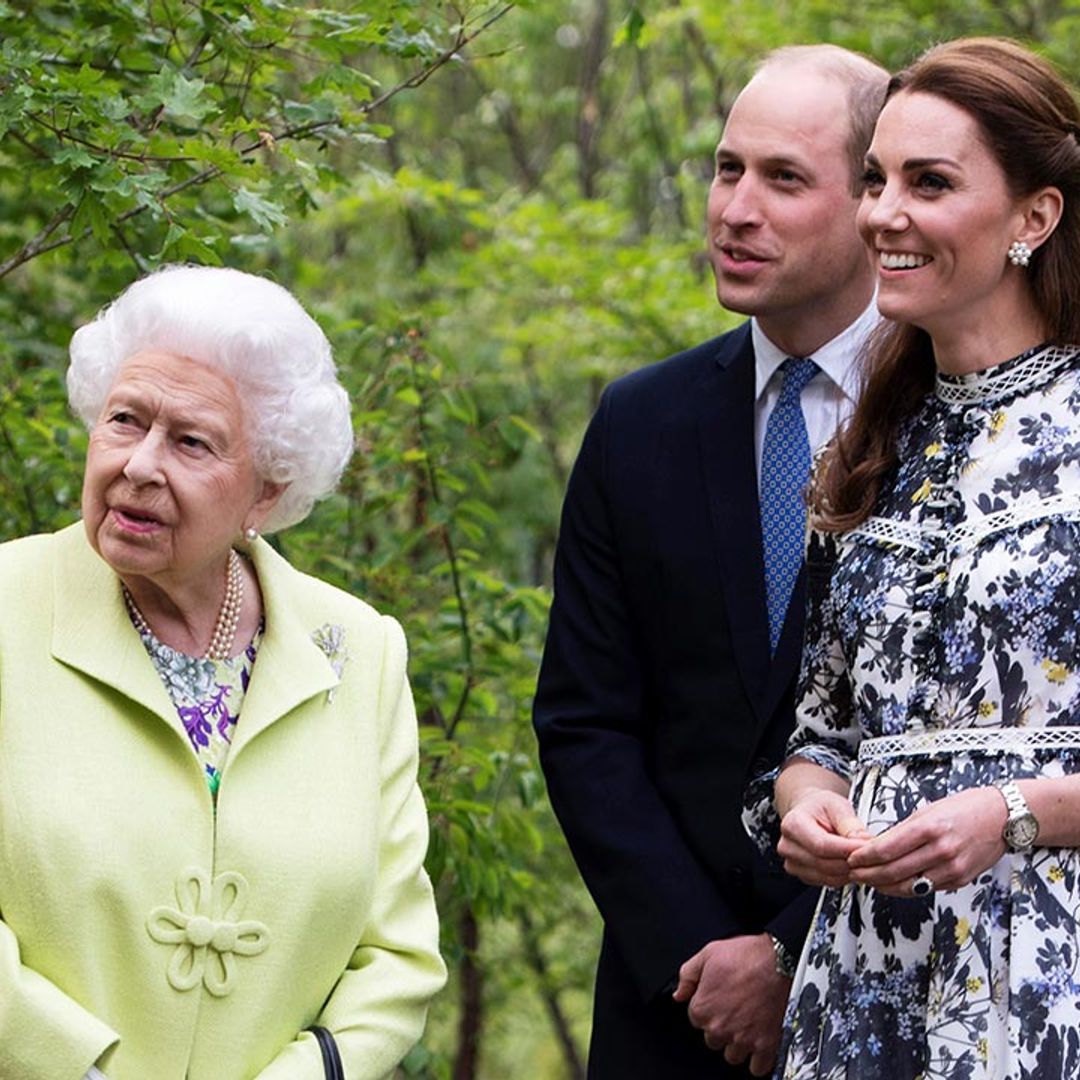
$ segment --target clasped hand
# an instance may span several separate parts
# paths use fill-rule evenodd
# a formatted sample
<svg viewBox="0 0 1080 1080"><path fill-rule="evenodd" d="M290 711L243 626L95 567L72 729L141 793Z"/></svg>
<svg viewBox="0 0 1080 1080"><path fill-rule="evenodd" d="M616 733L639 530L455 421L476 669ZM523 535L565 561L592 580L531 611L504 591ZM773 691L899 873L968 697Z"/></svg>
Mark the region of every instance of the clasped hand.
<svg viewBox="0 0 1080 1080"><path fill-rule="evenodd" d="M769 1076L775 1062L781 1031L783 1014L791 982L776 971L775 956L768 934L761 933L710 942L681 966L674 1001L688 1003L687 1016L691 1025L702 1032L706 1046L722 1054L729 1064L738 1064L748 1061L749 1072L755 1076Z"/></svg>
<svg viewBox="0 0 1080 1080"><path fill-rule="evenodd" d="M953 794L920 808L908 818L875 837L871 835L846 797L828 789L813 789L800 796L783 817L778 851L787 872L810 884L837 887L852 883L870 886L892 896L911 897L913 880L925 875L938 890L957 889L969 883L998 860L1006 852L1002 832L1006 814L1003 798L994 788L980 787Z"/></svg>

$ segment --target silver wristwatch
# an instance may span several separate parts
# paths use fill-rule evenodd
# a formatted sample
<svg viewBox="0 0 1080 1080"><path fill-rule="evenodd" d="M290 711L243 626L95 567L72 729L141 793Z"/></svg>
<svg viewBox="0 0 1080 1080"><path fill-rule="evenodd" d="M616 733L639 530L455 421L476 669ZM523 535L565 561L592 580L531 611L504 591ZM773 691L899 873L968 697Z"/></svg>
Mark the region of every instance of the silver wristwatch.
<svg viewBox="0 0 1080 1080"><path fill-rule="evenodd" d="M1014 781L998 781L995 785L1001 793L1007 806L1008 816L1002 832L1002 837L1008 849L1014 853L1029 854L1033 848L1039 832L1039 822Z"/></svg>
<svg viewBox="0 0 1080 1080"><path fill-rule="evenodd" d="M769 937L774 951L775 961L775 968L777 973L789 979L793 979L796 973L796 963L795 959L784 943L777 937L770 933Z"/></svg>

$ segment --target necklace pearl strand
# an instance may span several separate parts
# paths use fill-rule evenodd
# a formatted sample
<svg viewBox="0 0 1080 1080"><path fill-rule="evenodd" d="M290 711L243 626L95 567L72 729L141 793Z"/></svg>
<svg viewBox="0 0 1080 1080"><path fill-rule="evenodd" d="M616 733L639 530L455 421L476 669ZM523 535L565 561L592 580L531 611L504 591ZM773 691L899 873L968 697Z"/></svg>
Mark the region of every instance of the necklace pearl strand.
<svg viewBox="0 0 1080 1080"><path fill-rule="evenodd" d="M229 658L239 623L244 593L244 579L240 557L234 549L230 549L226 577L226 588L210 642L201 658L208 660L224 660ZM123 596L135 627L139 632L154 636L153 632L126 585L121 583Z"/></svg>

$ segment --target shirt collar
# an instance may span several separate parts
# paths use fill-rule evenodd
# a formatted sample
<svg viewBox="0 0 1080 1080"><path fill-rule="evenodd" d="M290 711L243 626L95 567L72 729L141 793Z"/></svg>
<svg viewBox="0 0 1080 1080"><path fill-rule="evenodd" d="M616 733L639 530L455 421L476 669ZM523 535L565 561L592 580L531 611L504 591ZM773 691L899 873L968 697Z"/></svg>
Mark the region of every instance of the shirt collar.
<svg viewBox="0 0 1080 1080"><path fill-rule="evenodd" d="M811 357L830 380L841 390L845 397L854 402L858 394L860 377L858 357L867 337L881 319L876 307L876 293L868 306L853 323L813 353ZM790 354L785 353L766 336L755 317L751 319L751 333L755 356L755 400L760 402L772 377Z"/></svg>

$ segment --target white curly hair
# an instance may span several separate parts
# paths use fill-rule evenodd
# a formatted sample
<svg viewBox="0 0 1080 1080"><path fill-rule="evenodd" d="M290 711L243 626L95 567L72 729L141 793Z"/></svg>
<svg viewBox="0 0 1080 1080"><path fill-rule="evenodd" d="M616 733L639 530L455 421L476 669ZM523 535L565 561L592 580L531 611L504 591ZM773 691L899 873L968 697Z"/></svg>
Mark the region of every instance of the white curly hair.
<svg viewBox="0 0 1080 1080"><path fill-rule="evenodd" d="M168 265L133 283L72 336L67 383L70 406L89 428L97 422L112 384L125 360L146 349L161 350L212 366L233 378L246 408L256 470L263 479L288 485L263 526L264 533L279 530L303 520L317 500L332 493L352 453L354 443L348 396L338 380L330 344L318 325L284 287L263 278L233 269Z"/></svg>

